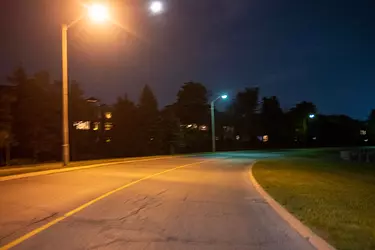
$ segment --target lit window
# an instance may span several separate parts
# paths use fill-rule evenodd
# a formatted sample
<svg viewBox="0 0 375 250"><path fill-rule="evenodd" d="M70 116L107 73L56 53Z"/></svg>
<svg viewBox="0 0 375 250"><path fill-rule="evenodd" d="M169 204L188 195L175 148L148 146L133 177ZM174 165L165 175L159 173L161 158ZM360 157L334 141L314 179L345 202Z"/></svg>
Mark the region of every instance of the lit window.
<svg viewBox="0 0 375 250"><path fill-rule="evenodd" d="M90 122L88 121L77 121L79 122L76 122L72 125L78 130L90 130Z"/></svg>
<svg viewBox="0 0 375 250"><path fill-rule="evenodd" d="M365 130L360 130L360 135L366 135L367 133L367 131Z"/></svg>
<svg viewBox="0 0 375 250"><path fill-rule="evenodd" d="M264 135L263 138L263 142L268 142L269 138L268 139L268 135Z"/></svg>
<svg viewBox="0 0 375 250"><path fill-rule="evenodd" d="M201 125L200 127L199 125L199 130L202 131L207 131L208 129L209 128L205 125Z"/></svg>
<svg viewBox="0 0 375 250"><path fill-rule="evenodd" d="M93 129L94 131L98 131L100 127L100 122L94 122Z"/></svg>
<svg viewBox="0 0 375 250"><path fill-rule="evenodd" d="M111 119L112 117L112 113L110 112L106 112L105 115L106 120L107 119Z"/></svg>
<svg viewBox="0 0 375 250"><path fill-rule="evenodd" d="M105 130L108 131L112 129L113 128L113 124L109 122L106 122L104 125Z"/></svg>

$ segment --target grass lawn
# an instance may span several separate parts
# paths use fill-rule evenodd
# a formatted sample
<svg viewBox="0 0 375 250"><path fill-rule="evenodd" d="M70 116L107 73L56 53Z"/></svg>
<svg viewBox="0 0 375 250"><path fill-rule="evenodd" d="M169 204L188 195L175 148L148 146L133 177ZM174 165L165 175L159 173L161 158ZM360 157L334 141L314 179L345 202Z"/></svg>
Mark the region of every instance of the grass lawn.
<svg viewBox="0 0 375 250"><path fill-rule="evenodd" d="M254 176L263 188L281 204L315 232L338 249L346 250L365 249L375 249L375 165L342 162L337 158L338 153L331 153L324 154L311 154L294 156L281 159L263 160L257 163L253 169Z"/></svg>

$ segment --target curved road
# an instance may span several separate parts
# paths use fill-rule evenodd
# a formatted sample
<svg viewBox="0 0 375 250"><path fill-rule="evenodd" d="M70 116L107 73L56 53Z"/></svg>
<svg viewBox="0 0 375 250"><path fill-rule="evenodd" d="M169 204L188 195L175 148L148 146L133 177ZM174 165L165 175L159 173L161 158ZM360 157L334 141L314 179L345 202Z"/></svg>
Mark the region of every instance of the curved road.
<svg viewBox="0 0 375 250"><path fill-rule="evenodd" d="M55 250L68 249L190 249L218 250L223 249L299 249L308 250L313 248L309 243L290 228L255 191L248 179L248 169L254 159L268 155L226 153L202 157L183 157L142 161L13 180L0 182L0 249L51 249Z"/></svg>

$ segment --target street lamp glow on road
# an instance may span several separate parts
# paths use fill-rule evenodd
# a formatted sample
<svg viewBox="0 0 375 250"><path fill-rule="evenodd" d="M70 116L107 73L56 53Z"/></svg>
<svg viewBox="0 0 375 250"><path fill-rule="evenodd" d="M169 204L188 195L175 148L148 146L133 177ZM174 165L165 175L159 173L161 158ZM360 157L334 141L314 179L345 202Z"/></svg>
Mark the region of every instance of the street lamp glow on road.
<svg viewBox="0 0 375 250"><path fill-rule="evenodd" d="M152 14L157 14L161 13L164 9L163 3L160 1L152 1L150 4L149 8Z"/></svg>
<svg viewBox="0 0 375 250"><path fill-rule="evenodd" d="M98 22L98 23L106 21L109 17L109 11L107 6L102 4L96 3L88 6L87 5L88 15L92 21L93 20L94 22Z"/></svg>

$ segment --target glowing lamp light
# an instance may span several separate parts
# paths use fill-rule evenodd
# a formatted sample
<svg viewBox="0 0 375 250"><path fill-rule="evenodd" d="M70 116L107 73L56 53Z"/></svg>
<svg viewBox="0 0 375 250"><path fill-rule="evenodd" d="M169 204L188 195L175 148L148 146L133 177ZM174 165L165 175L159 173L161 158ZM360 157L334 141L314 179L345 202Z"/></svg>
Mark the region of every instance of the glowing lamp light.
<svg viewBox="0 0 375 250"><path fill-rule="evenodd" d="M159 13L163 12L164 6L163 8L163 3L160 1L154 1L150 4L149 8L151 12L151 13L155 14L159 14Z"/></svg>
<svg viewBox="0 0 375 250"><path fill-rule="evenodd" d="M315 114L310 114L309 117L311 119L315 118Z"/></svg>
<svg viewBox="0 0 375 250"><path fill-rule="evenodd" d="M90 5L87 7L89 16L93 21L98 23L103 22L109 18L109 12L108 7L102 4L97 3L95 4Z"/></svg>
<svg viewBox="0 0 375 250"><path fill-rule="evenodd" d="M227 99L228 97L228 95L224 94L226 95L222 95L221 98L223 99Z"/></svg>

